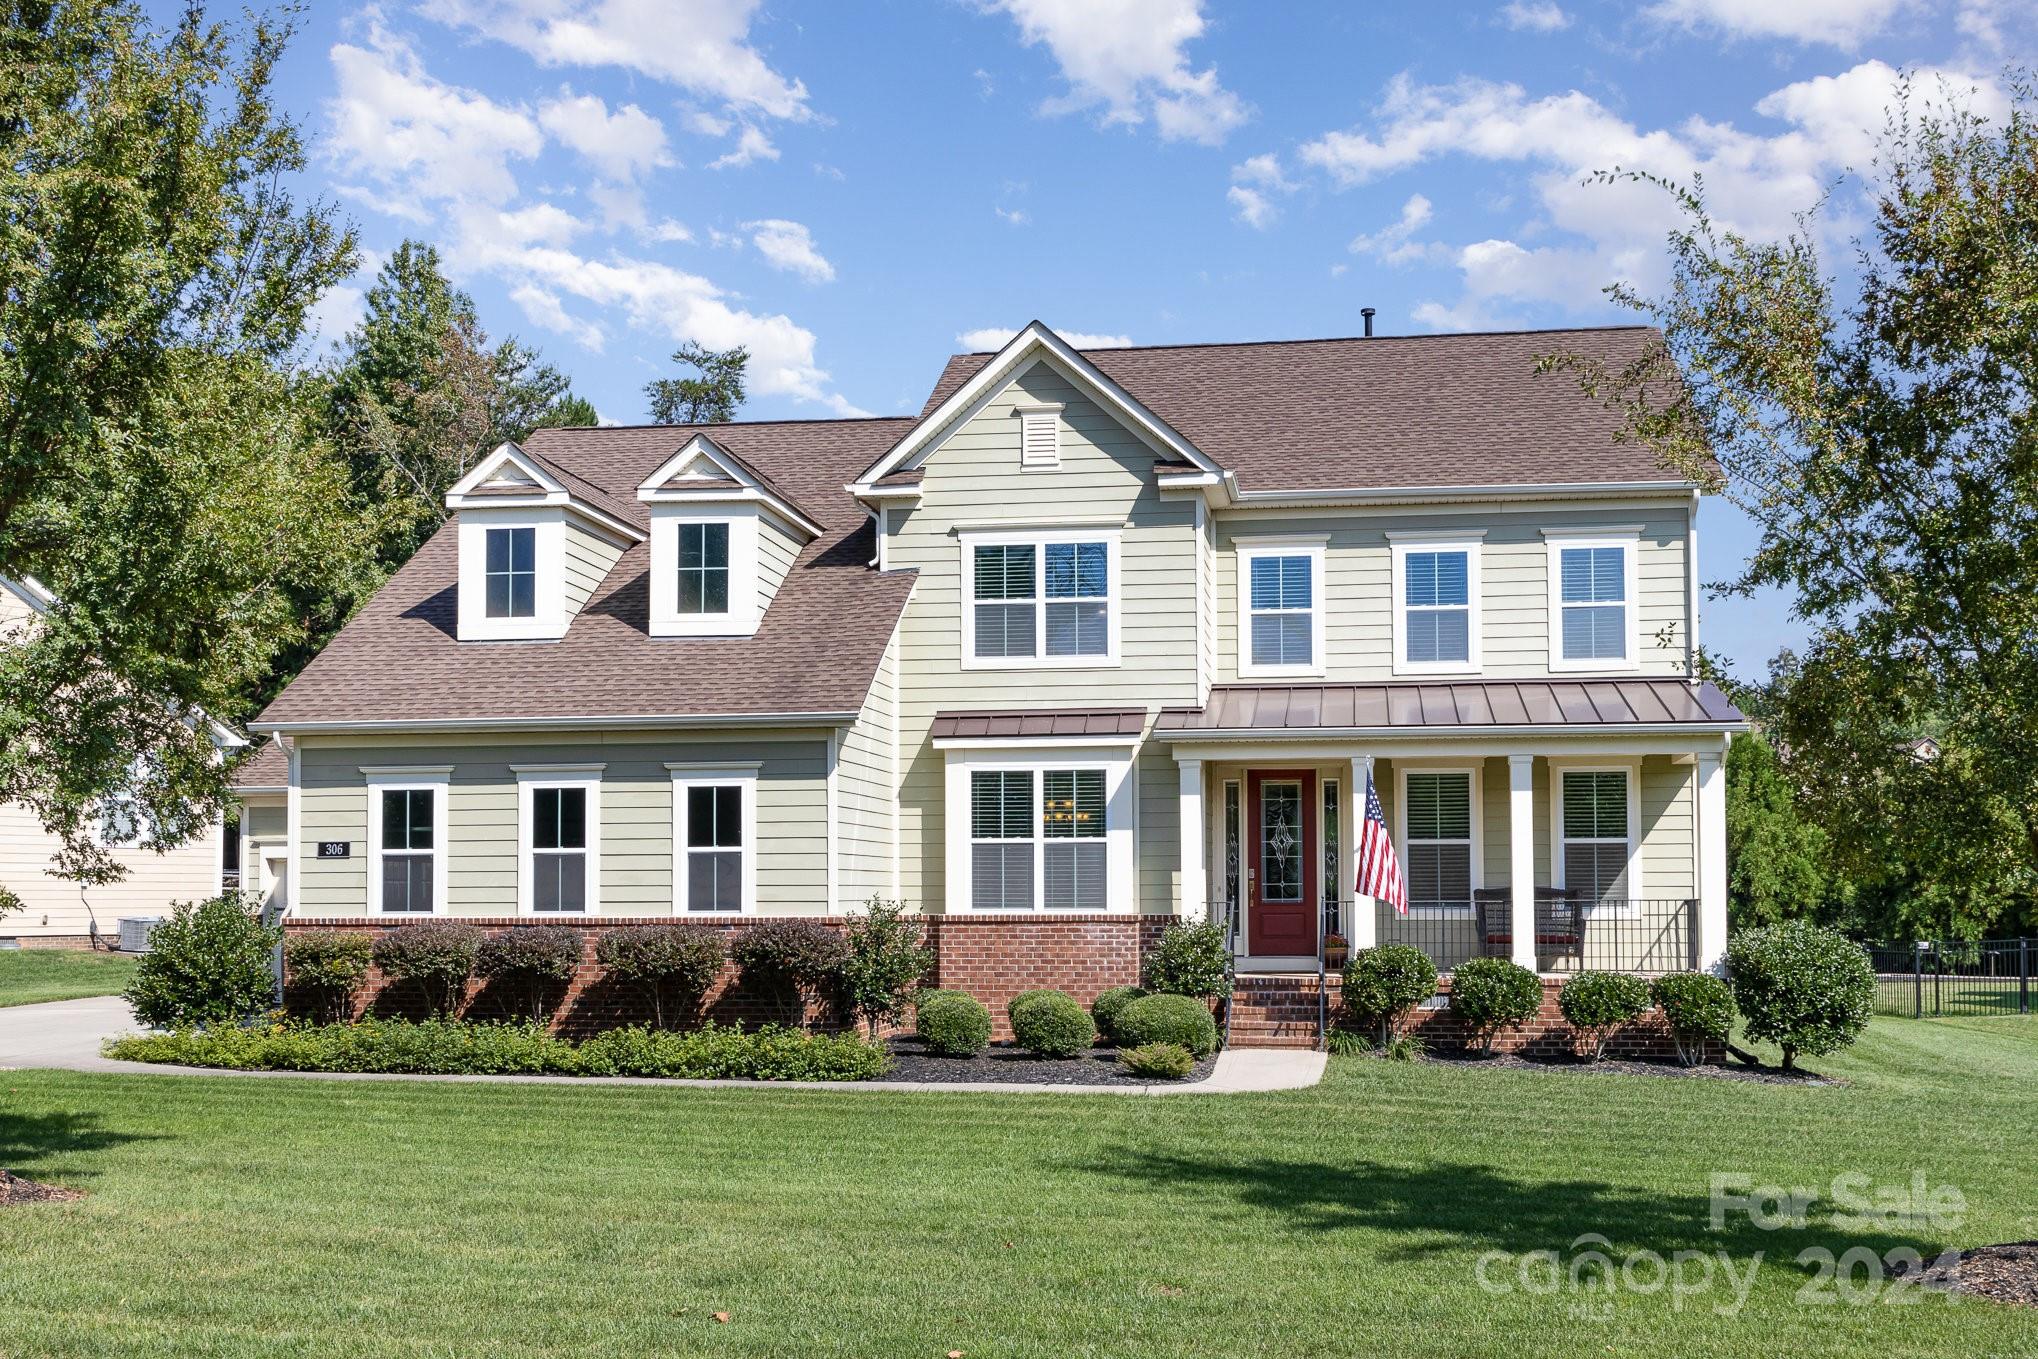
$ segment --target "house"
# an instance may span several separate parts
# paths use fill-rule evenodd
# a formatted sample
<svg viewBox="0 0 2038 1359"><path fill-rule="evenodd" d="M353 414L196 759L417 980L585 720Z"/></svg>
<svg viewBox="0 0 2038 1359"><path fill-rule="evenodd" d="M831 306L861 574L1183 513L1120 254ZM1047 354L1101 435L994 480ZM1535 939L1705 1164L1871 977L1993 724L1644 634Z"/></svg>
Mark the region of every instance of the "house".
<svg viewBox="0 0 2038 1359"><path fill-rule="evenodd" d="M114 882L88 886L53 872L53 855L60 845L30 808L0 803L0 883L22 900L23 909L0 917L0 947L83 947L114 942L120 918L166 916L173 902L202 900L217 895L234 874L233 844L222 823L170 850L158 852L139 845L135 826L115 812L101 821L100 841L126 873ZM36 625L35 620L56 603L54 596L35 579L0 577L0 642ZM245 744L241 737L215 722L210 726L215 744L224 753Z"/></svg>
<svg viewBox="0 0 2038 1359"><path fill-rule="evenodd" d="M378 926L441 915L505 923L839 916L878 895L929 911L939 979L993 1003L1029 985L1063 986L1082 997L1137 976L1138 957L1171 918L1226 922L1241 973L1264 987L1315 985L1321 941L1414 942L1448 969L1474 955L1511 956L1555 978L1584 966L1659 971L1713 966L1726 937L1723 748L1744 718L1696 674L1698 486L1663 468L1567 377L1536 375L1537 356L1568 351L1625 363L1658 338L1639 328L1078 350L1036 322L999 351L951 357L918 417L543 430L486 458L448 494L449 521L253 724L287 742L285 866L295 928ZM1368 782L1391 829L1414 901L1407 915L1351 894Z"/></svg>

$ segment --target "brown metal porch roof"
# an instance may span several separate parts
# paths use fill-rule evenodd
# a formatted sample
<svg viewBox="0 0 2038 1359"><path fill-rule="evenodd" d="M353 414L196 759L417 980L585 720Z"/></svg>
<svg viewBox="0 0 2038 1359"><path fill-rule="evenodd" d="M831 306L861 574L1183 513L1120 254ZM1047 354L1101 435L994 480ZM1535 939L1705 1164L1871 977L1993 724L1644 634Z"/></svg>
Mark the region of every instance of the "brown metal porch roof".
<svg viewBox="0 0 2038 1359"><path fill-rule="evenodd" d="M931 727L931 739L1001 739L1055 737L1138 737L1144 729L1147 715L1145 708L1109 709L937 712Z"/></svg>
<svg viewBox="0 0 2038 1359"><path fill-rule="evenodd" d="M1453 728L1687 726L1697 729L1725 729L1745 726L1746 719L1713 684L1667 678L1643 679L1216 686L1203 708L1163 708L1156 722L1155 733L1165 739L1215 732L1265 732Z"/></svg>

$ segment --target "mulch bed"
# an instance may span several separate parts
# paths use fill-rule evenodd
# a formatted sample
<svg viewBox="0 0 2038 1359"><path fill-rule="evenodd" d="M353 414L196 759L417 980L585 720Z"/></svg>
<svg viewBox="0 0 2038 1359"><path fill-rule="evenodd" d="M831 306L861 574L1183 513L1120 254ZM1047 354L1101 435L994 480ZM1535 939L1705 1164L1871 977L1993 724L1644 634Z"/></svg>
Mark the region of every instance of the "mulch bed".
<svg viewBox="0 0 2038 1359"><path fill-rule="evenodd" d="M1200 1060L1190 1074L1180 1081L1161 1081L1132 1076L1117 1064L1117 1049L1100 1046L1081 1056L1062 1060L1036 1058L1009 1042L993 1043L986 1052L967 1059L930 1054L916 1038L904 1036L889 1041L895 1068L885 1079L934 1083L982 1082L1138 1086L1183 1084L1207 1079L1215 1063L1215 1055Z"/></svg>
<svg viewBox="0 0 2038 1359"><path fill-rule="evenodd" d="M1802 1070L1788 1073L1778 1069L1716 1064L1689 1066L1668 1062L1608 1059L1595 1063L1579 1058L1546 1057L1528 1058L1515 1054L1498 1054L1488 1057L1473 1052L1424 1053L1422 1061L1453 1065L1589 1075L1631 1075L1677 1078L1716 1079L1800 1086L1839 1086L1847 1083Z"/></svg>
<svg viewBox="0 0 2038 1359"><path fill-rule="evenodd" d="M1917 1280L1924 1286L1953 1293L1974 1296L2012 1305L2038 1306L2038 1240L1985 1246L1952 1252L1938 1259L1927 1261Z"/></svg>
<svg viewBox="0 0 2038 1359"><path fill-rule="evenodd" d="M0 1169L0 1206L37 1202L59 1202L77 1200L84 1196L84 1191L45 1184L18 1176Z"/></svg>

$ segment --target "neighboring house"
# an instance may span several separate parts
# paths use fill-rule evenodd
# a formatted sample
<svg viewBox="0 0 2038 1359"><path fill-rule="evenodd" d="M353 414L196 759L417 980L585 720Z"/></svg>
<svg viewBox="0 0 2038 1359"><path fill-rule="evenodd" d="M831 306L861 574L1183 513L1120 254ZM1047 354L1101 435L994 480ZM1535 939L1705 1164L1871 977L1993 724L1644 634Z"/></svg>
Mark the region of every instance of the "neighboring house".
<svg viewBox="0 0 2038 1359"><path fill-rule="evenodd" d="M1657 338L1637 329L1076 350L1036 323L996 353L952 357L919 418L744 422L721 426L542 430L489 456L447 496L452 518L254 724L288 740L288 867L295 921L700 919L842 914L879 895L934 913L941 980L994 997L1031 983L1089 993L1133 976L1139 951L1169 917L1230 921L1242 971L1314 977L1321 936L1418 943L1446 969L1478 953L1511 956L1554 975L1588 965L1660 970L1713 965L1726 945L1723 747L1743 717L1695 674L1697 488L1615 433L1618 419L1535 359L1569 350L1624 364ZM1366 780L1373 779L1415 901L1407 916L1351 896Z"/></svg>
<svg viewBox="0 0 2038 1359"><path fill-rule="evenodd" d="M24 947L77 947L114 942L119 918L167 915L172 902L206 899L217 894L231 870L231 856L223 829L217 825L170 851L158 852L133 844L136 828L116 813L101 823L101 840L127 872L118 881L88 886L56 875L50 869L58 843L29 808L0 803L0 883L20 897L25 909L0 917L0 943ZM50 592L33 579L0 578L0 640L34 626L36 618L56 602ZM216 722L212 727L214 742L227 752L245 743Z"/></svg>

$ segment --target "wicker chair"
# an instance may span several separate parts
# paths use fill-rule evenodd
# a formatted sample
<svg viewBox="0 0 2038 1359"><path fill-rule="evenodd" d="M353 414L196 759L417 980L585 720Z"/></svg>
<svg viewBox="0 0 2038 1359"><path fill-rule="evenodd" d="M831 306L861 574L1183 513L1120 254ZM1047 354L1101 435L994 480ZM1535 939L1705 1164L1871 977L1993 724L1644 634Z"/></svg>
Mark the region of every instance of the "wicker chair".
<svg viewBox="0 0 2038 1359"><path fill-rule="evenodd" d="M1561 889L1538 887L1535 894L1535 950L1539 964L1545 959L1568 959L1581 964L1583 960L1583 911L1578 900ZM1507 888L1476 890L1473 895L1478 936L1484 956L1509 957L1512 953L1512 892Z"/></svg>

